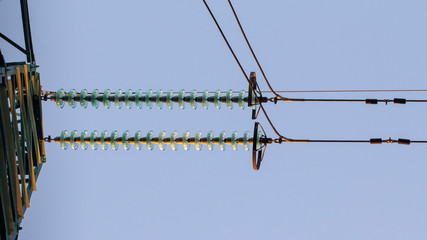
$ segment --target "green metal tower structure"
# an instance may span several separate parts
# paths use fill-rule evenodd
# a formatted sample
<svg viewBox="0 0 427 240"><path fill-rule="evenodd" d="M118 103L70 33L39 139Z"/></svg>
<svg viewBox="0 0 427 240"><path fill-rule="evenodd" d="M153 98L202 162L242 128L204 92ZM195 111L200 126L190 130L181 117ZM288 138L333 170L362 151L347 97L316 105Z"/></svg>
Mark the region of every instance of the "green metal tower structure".
<svg viewBox="0 0 427 240"><path fill-rule="evenodd" d="M28 7L27 0L20 0L23 30L25 43L25 48L21 47L8 37L0 33L1 38L26 55L26 61L20 62L6 62L0 50L0 114L1 118L0 125L0 194L1 200L0 235L1 239L17 239L21 224L26 209L30 207L30 201L33 191L37 191L36 182L45 160L42 119L42 107L40 93L40 76L37 70L32 43Z"/></svg>

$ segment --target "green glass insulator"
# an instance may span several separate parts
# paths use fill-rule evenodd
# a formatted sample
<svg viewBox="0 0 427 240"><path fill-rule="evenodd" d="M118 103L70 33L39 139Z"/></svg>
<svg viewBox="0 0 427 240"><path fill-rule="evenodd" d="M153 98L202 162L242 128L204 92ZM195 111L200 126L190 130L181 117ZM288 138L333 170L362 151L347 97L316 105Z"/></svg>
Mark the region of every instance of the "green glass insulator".
<svg viewBox="0 0 427 240"><path fill-rule="evenodd" d="M208 89L207 91L206 89L203 93L202 98L202 102L203 108L207 110L208 108L208 102L207 100L209 93Z"/></svg>
<svg viewBox="0 0 427 240"><path fill-rule="evenodd" d="M140 89L138 89L135 94L135 102L136 108L137 106L140 110L142 108L142 104L140 100L140 98L143 94L142 90Z"/></svg>
<svg viewBox="0 0 427 240"><path fill-rule="evenodd" d="M197 151L200 151L202 149L202 145L200 141L200 140L202 136L202 132L201 131L197 131L199 132L196 132L195 137L195 144L194 144Z"/></svg>
<svg viewBox="0 0 427 240"><path fill-rule="evenodd" d="M167 93L166 100L167 105L169 109L172 109L173 107L172 96L173 98L173 90L169 90Z"/></svg>
<svg viewBox="0 0 427 240"><path fill-rule="evenodd" d="M236 151L237 149L237 140L236 142L237 138L237 131L235 131L232 133L231 140L231 145L233 150Z"/></svg>
<svg viewBox="0 0 427 240"><path fill-rule="evenodd" d="M134 139L134 143L135 147L137 150L141 150L142 148L142 143L141 145L140 140L142 135L141 131L137 131L135 134Z"/></svg>
<svg viewBox="0 0 427 240"><path fill-rule="evenodd" d="M95 130L91 132L90 139L90 145L93 150L97 150L98 148L98 143L96 143L96 139L98 134L99 133Z"/></svg>
<svg viewBox="0 0 427 240"><path fill-rule="evenodd" d="M256 148L259 149L261 148L261 145L260 140L262 136L262 132L260 131L258 131L257 136L257 143Z"/></svg>
<svg viewBox="0 0 427 240"><path fill-rule="evenodd" d="M246 131L243 136L243 145L245 150L248 151L249 149L249 144L248 142L250 134L249 131Z"/></svg>
<svg viewBox="0 0 427 240"><path fill-rule="evenodd" d="M150 89L146 92L145 97L145 103L147 108L151 109L152 107L152 103L150 99L151 96L153 91L151 90L153 89Z"/></svg>
<svg viewBox="0 0 427 240"><path fill-rule="evenodd" d="M227 91L226 98L226 102L227 106L229 109L233 109L233 102L231 100L233 92L231 89Z"/></svg>
<svg viewBox="0 0 427 240"><path fill-rule="evenodd" d="M153 144L151 140L152 140L153 135L153 131L149 131L147 134L146 139L146 145L149 150L153 150Z"/></svg>
<svg viewBox="0 0 427 240"><path fill-rule="evenodd" d="M224 142L226 135L225 131L224 131L220 133L219 138L219 147L221 151L225 151L225 140Z"/></svg>
<svg viewBox="0 0 427 240"><path fill-rule="evenodd" d="M76 150L78 148L78 144L76 142L78 136L78 132L79 131L73 130L70 135L70 145L73 150Z"/></svg>
<svg viewBox="0 0 427 240"><path fill-rule="evenodd" d="M57 105L59 108L63 108L64 104L65 104L62 98L65 96L65 92L62 88L56 92L55 100Z"/></svg>
<svg viewBox="0 0 427 240"><path fill-rule="evenodd" d="M80 142L79 140L80 145L83 150L87 150L88 146L88 142L87 144L85 140L88 136L88 132L89 131L85 130L81 132L80 137Z"/></svg>
<svg viewBox="0 0 427 240"><path fill-rule="evenodd" d="M132 109L132 103L129 99L132 95L133 94L131 89L128 89L125 94L125 105L128 109Z"/></svg>
<svg viewBox="0 0 427 240"><path fill-rule="evenodd" d="M116 90L114 97L115 104L116 108L121 109L123 104L123 103L120 99L122 98L123 94L121 90L122 89L117 89L119 90Z"/></svg>
<svg viewBox="0 0 427 240"><path fill-rule="evenodd" d="M66 142L66 138L68 138L69 134L67 130L63 130L61 133L60 138L60 145L62 149L66 150L68 147L68 143Z"/></svg>
<svg viewBox="0 0 427 240"><path fill-rule="evenodd" d="M177 132L175 131L171 133L170 136L170 146L173 151L176 151L177 149L175 140L177 136Z"/></svg>
<svg viewBox="0 0 427 240"><path fill-rule="evenodd" d="M99 106L99 102L97 100L98 95L99 97L99 93L98 89L94 89L92 92L91 97L91 103L92 105L96 110Z"/></svg>
<svg viewBox="0 0 427 240"><path fill-rule="evenodd" d="M241 90L238 97L238 104L240 108L241 109L245 109L245 104L244 99L246 96L246 94L244 90Z"/></svg>
<svg viewBox="0 0 427 240"><path fill-rule="evenodd" d="M103 94L103 104L106 109L109 109L111 105L109 98L111 94L111 91L108 89L106 89Z"/></svg>
<svg viewBox="0 0 427 240"><path fill-rule="evenodd" d="M214 94L214 103L216 108L219 109L221 108L220 95L221 94L220 90L217 90Z"/></svg>
<svg viewBox="0 0 427 240"><path fill-rule="evenodd" d="M101 133L100 142L101 147L103 150L107 150L108 149L108 145L105 140L105 138L109 137L108 136L108 132L106 130Z"/></svg>
<svg viewBox="0 0 427 240"><path fill-rule="evenodd" d="M197 109L197 104L196 100L197 92L196 90L192 90L190 94L190 104L193 109Z"/></svg>
<svg viewBox="0 0 427 240"><path fill-rule="evenodd" d="M117 142L118 132L116 131L114 131L111 135L110 139L111 143L110 142L111 147L113 150L117 150L118 148L119 143Z"/></svg>
<svg viewBox="0 0 427 240"><path fill-rule="evenodd" d="M190 137L190 133L191 132L187 131L185 132L184 133L182 139L182 143L184 150L188 151L190 148L190 143L188 141L189 135Z"/></svg>
<svg viewBox="0 0 427 240"><path fill-rule="evenodd" d="M167 132L163 131L159 133L158 140L158 146L161 151L164 151L166 147L164 142L163 141L166 134L166 133Z"/></svg>
<svg viewBox="0 0 427 240"><path fill-rule="evenodd" d="M83 89L82 91L81 89L80 96L80 103L81 107L86 108L87 108L87 104L88 105L86 100L85 98L87 97L88 93L87 89Z"/></svg>
<svg viewBox="0 0 427 240"><path fill-rule="evenodd" d="M130 135L129 131L125 131L122 136L122 143L123 147L125 150L129 150L130 148L130 144L128 140L129 139L129 135Z"/></svg>
<svg viewBox="0 0 427 240"><path fill-rule="evenodd" d="M70 107L74 108L76 107L76 103L74 98L76 97L77 93L75 89L72 89L68 94L68 103Z"/></svg>
<svg viewBox="0 0 427 240"><path fill-rule="evenodd" d="M181 90L180 91L178 97L178 102L179 106L181 109L185 109L185 104L184 100L185 94L185 90L183 89Z"/></svg>
<svg viewBox="0 0 427 240"><path fill-rule="evenodd" d="M160 100L161 96L163 95L163 91L160 89L159 89L156 94L156 105L158 109L162 109L163 105L163 104Z"/></svg>
<svg viewBox="0 0 427 240"><path fill-rule="evenodd" d="M207 137L207 145L209 150L212 151L213 149L213 141L212 143L213 137L213 131L209 131L211 132L208 132Z"/></svg>

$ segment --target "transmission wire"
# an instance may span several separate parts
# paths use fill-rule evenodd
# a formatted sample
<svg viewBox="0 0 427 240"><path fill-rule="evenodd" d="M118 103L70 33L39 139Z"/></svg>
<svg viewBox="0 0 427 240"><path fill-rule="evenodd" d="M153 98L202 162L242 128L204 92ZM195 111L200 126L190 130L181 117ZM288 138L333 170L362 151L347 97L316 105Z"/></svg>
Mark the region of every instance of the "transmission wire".
<svg viewBox="0 0 427 240"><path fill-rule="evenodd" d="M241 24L234 8L231 2L231 0L228 0L228 2L233 12L235 18L243 35L248 46L259 68L269 88L274 95L279 98L282 99L283 97L275 92L271 86L259 62L245 33Z"/></svg>
<svg viewBox="0 0 427 240"><path fill-rule="evenodd" d="M236 61L239 66L249 85L255 97L267 120L271 126L274 132L282 139L287 139L281 135L277 130L271 121L262 104L254 88L253 88L247 75L234 52L223 32L216 19L205 0L203 0L203 1L205 5L216 25L221 34L229 49Z"/></svg>

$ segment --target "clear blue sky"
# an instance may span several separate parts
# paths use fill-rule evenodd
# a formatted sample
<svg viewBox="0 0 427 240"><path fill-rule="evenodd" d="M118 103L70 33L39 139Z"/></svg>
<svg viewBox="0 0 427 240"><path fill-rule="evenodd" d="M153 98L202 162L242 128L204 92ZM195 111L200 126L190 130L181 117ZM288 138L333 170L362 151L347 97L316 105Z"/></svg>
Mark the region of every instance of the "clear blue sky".
<svg viewBox="0 0 427 240"><path fill-rule="evenodd" d="M22 226L21 239L332 239L427 239L427 149L425 145L313 144L286 144L269 146L260 172L251 170L250 152L226 150L183 151L135 150L61 150L57 143L46 144L47 161L38 181L38 191L34 193ZM202 1L82 1L33 1L29 0L34 49L44 89L55 91L59 89L135 89L235 90L248 89L245 81L204 6ZM271 1L235 1L234 5L256 52L274 88L278 90L331 89L427 89L427 3L423 1L366 0L352 1ZM368 139L373 137L427 140L427 104L386 105L302 103L280 103L266 107L282 135L294 138ZM47 101L43 106L45 135L57 136L63 130L141 130L190 132L227 131L228 135L236 129L240 135L254 127L248 110L208 109L151 109L72 109L66 106L61 110ZM223 1L209 1L214 12L247 71L259 72L245 45L227 3ZM24 45L17 1L4 0L0 2L0 31ZM427 98L426 94L395 93L394 94L298 94L286 95L296 97ZM25 58L0 40L0 46L7 61L17 61ZM273 133L269 127L266 133L273 137Z"/></svg>

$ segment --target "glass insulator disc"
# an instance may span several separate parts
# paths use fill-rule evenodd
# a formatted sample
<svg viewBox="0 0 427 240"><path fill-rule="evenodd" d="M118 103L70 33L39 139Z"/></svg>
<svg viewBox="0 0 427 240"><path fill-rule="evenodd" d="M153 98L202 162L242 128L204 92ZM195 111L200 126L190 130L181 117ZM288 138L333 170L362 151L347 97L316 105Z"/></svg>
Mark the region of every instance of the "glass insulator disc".
<svg viewBox="0 0 427 240"><path fill-rule="evenodd" d="M208 103L207 99L209 94L209 91L207 90L205 90L202 95L202 102L203 108L207 110L208 108Z"/></svg>
<svg viewBox="0 0 427 240"><path fill-rule="evenodd" d="M227 91L226 98L226 102L227 106L229 109L233 109L233 102L231 100L233 92L231 89Z"/></svg>
<svg viewBox="0 0 427 240"><path fill-rule="evenodd" d="M137 150L141 150L142 148L142 143L141 145L140 140L142 135L141 131L137 131L135 134L134 139L134 143L135 147Z"/></svg>
<svg viewBox="0 0 427 240"><path fill-rule="evenodd" d="M177 150L176 143L175 141L177 136L177 132L175 131L171 133L170 138L170 145L172 150L175 151Z"/></svg>
<svg viewBox="0 0 427 240"><path fill-rule="evenodd" d="M152 107L152 103L150 99L151 96L153 91L150 89L146 92L145 97L145 103L147 108L151 109Z"/></svg>
<svg viewBox="0 0 427 240"><path fill-rule="evenodd" d="M70 135L70 145L72 149L76 150L78 147L78 146L76 142L78 135L78 131L74 130L73 130Z"/></svg>
<svg viewBox="0 0 427 240"><path fill-rule="evenodd" d="M202 136L202 132L201 131L197 131L199 132L196 132L195 137L195 147L197 151L200 151L202 149L202 145L200 141L200 140Z"/></svg>
<svg viewBox="0 0 427 240"><path fill-rule="evenodd" d="M129 139L129 135L130 135L129 131L125 131L122 136L122 143L123 147L125 150L129 150L130 148L130 144L128 140Z"/></svg>
<svg viewBox="0 0 427 240"><path fill-rule="evenodd" d="M132 101L131 103L130 98L133 94L131 89L128 89L125 94L125 105L128 109L132 109Z"/></svg>
<svg viewBox="0 0 427 240"><path fill-rule="evenodd" d="M118 133L119 132L115 131L111 134L111 141L110 139L111 143L110 144L112 149L115 150L119 149L118 148L118 143L117 141Z"/></svg>
<svg viewBox="0 0 427 240"><path fill-rule="evenodd" d="M88 132L89 131L85 130L80 134L80 145L83 150L87 150L89 144L84 140L88 137Z"/></svg>
<svg viewBox="0 0 427 240"><path fill-rule="evenodd" d="M98 134L99 133L95 130L91 132L90 139L90 143L91 147L93 150L97 150L98 148L98 142L97 144L96 139Z"/></svg>
<svg viewBox="0 0 427 240"><path fill-rule="evenodd" d="M232 149L235 151L237 150L237 140L236 142L237 138L237 131L235 131L232 133L231 140Z"/></svg>
<svg viewBox="0 0 427 240"><path fill-rule="evenodd" d="M59 108L63 108L64 104L64 102L62 98L65 96L65 92L64 89L61 89L57 91L56 94L55 99L56 103Z"/></svg>
<svg viewBox="0 0 427 240"><path fill-rule="evenodd" d="M187 131L185 132L184 133L182 139L182 143L184 150L188 151L190 148L190 143L188 141L189 135L190 137L190 133L191 132Z"/></svg>
<svg viewBox="0 0 427 240"><path fill-rule="evenodd" d="M162 109L163 108L163 104L160 99L161 99L162 94L163 96L163 91L160 89L159 89L156 94L156 105L158 109Z"/></svg>
<svg viewBox="0 0 427 240"><path fill-rule="evenodd" d="M122 100L121 98L123 97L123 93L122 93L121 89L117 89L119 90L116 90L114 97L115 104L116 108L121 109L123 104Z"/></svg>
<svg viewBox="0 0 427 240"><path fill-rule="evenodd" d="M164 138L166 134L166 133L167 132L163 131L159 133L158 140L158 146L161 151L164 151L166 147L164 142Z"/></svg>
<svg viewBox="0 0 427 240"><path fill-rule="evenodd" d="M143 94L142 90L140 89L138 89L135 94L135 102L136 108L137 106L140 110L142 108L142 104L140 100L140 98Z"/></svg>
<svg viewBox="0 0 427 240"><path fill-rule="evenodd" d="M169 90L167 93L166 100L167 105L169 109L172 109L173 107L172 96L173 98L173 90Z"/></svg>
<svg viewBox="0 0 427 240"><path fill-rule="evenodd" d="M213 131L209 131L211 132L208 132L207 137L207 145L209 150L212 151L213 149Z"/></svg>
<svg viewBox="0 0 427 240"><path fill-rule="evenodd" d="M68 147L68 143L66 141L67 137L68 139L69 134L67 130L63 130L61 133L60 138L60 145L62 149L66 150Z"/></svg>
<svg viewBox="0 0 427 240"><path fill-rule="evenodd" d="M196 90L192 90L190 94L190 104L193 109L197 109L197 104L196 100L197 92Z"/></svg>
<svg viewBox="0 0 427 240"><path fill-rule="evenodd" d="M88 96L88 91L86 89L82 89L84 90L81 90L80 95L80 103L81 107L86 108L87 108L87 104L88 105L86 100L87 94Z"/></svg>
<svg viewBox="0 0 427 240"><path fill-rule="evenodd" d="M185 109L185 104L184 100L185 94L185 90L183 89L181 90L180 91L178 97L178 102L179 106L181 109Z"/></svg>
<svg viewBox="0 0 427 240"><path fill-rule="evenodd" d="M221 108L220 95L221 94L220 90L216 90L218 91L215 91L214 96L214 103L216 108L219 109Z"/></svg>
<svg viewBox="0 0 427 240"><path fill-rule="evenodd" d="M153 150L153 144L151 140L152 140L153 135L153 131L149 131L147 134L146 139L146 145L149 150Z"/></svg>
<svg viewBox="0 0 427 240"><path fill-rule="evenodd" d="M225 135L226 135L225 131L224 131L220 133L219 138L219 147L221 151L225 151Z"/></svg>
<svg viewBox="0 0 427 240"><path fill-rule="evenodd" d="M245 150L248 151L249 149L249 144L248 142L250 134L249 131L246 131L243 136L243 145Z"/></svg>
<svg viewBox="0 0 427 240"><path fill-rule="evenodd" d="M244 99L246 96L246 94L244 90L241 90L239 93L238 100L238 104L241 109L245 109L245 106Z"/></svg>
<svg viewBox="0 0 427 240"><path fill-rule="evenodd" d="M108 149L108 145L106 141L107 136L108 138L108 133L106 130L101 133L100 142L101 147L103 150L107 150Z"/></svg>
<svg viewBox="0 0 427 240"><path fill-rule="evenodd" d="M75 98L77 94L77 93L75 89L72 89L68 94L68 103L70 107L75 108L76 106Z"/></svg>
<svg viewBox="0 0 427 240"><path fill-rule="evenodd" d="M106 109L109 109L111 105L109 98L111 94L111 91L108 89L106 89L103 94L103 104Z"/></svg>
<svg viewBox="0 0 427 240"><path fill-rule="evenodd" d="M97 99L98 95L99 97L99 93L98 89L94 89L92 92L91 97L91 102L92 106L96 109L99 107L99 103Z"/></svg>

